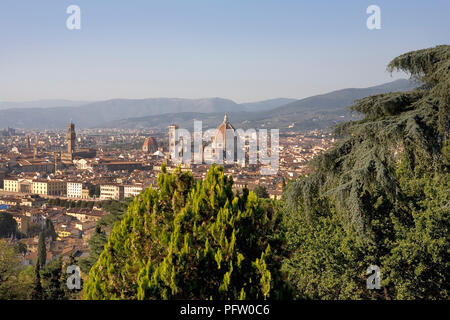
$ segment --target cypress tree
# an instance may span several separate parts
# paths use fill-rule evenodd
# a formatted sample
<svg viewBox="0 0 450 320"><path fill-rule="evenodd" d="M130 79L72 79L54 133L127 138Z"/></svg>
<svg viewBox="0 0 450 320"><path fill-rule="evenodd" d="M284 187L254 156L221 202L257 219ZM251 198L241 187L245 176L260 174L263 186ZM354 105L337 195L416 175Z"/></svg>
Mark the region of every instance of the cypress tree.
<svg viewBox="0 0 450 320"><path fill-rule="evenodd" d="M39 263L36 263L35 267L33 284L33 288L31 294L31 299L34 300L42 300L43 298L43 289L41 283L40 271L40 267Z"/></svg>
<svg viewBox="0 0 450 320"><path fill-rule="evenodd" d="M41 232L39 236L38 248L37 255L37 263L35 264L39 265L40 268L44 268L46 263L46 252L45 233L43 232Z"/></svg>

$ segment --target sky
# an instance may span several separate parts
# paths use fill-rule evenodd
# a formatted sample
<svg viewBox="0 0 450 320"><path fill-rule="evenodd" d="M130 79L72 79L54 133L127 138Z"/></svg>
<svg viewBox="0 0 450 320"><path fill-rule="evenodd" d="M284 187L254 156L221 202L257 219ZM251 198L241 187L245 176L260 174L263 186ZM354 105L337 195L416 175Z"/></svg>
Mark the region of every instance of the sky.
<svg viewBox="0 0 450 320"><path fill-rule="evenodd" d="M0 5L0 101L25 101L45 99L102 100L117 98L135 98L168 97L191 98L219 97L231 99L239 103L280 97L300 98L349 87L367 87L407 76L403 74L388 74L386 67L390 60L404 52L450 43L450 0L421 1L417 0L360 1L242 0L136 0L118 1L96 0L1 0ZM74 4L81 8L81 30L70 30L66 27L67 7ZM366 8L373 3L381 8L381 29L369 30L366 25L367 17Z"/></svg>

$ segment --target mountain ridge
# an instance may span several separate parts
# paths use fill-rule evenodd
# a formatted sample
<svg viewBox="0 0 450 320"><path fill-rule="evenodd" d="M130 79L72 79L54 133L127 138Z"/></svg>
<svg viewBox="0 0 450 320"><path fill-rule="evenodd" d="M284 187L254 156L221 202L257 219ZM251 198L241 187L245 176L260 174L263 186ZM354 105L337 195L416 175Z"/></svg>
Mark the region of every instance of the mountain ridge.
<svg viewBox="0 0 450 320"><path fill-rule="evenodd" d="M194 118L211 123L212 126L222 121L224 113L229 113L236 125L244 127L264 127L268 125L275 125L281 128L288 127L293 123L303 123L310 120L323 123L318 127L335 122L338 118L347 113L347 108L353 100L373 94L390 91L409 90L413 85L411 80L401 79L367 88L351 88L338 90L298 100L286 98L278 98L239 104L232 100L217 97L195 99L173 98L121 99L114 99L92 102L79 106L73 106L42 108L17 108L0 110L0 128L10 127L32 129L52 129L65 128L71 119L79 128L106 127L133 128L137 126L164 129L168 124L176 119L185 124ZM302 124L298 127L306 127Z"/></svg>
<svg viewBox="0 0 450 320"><path fill-rule="evenodd" d="M277 128L283 130L290 129L304 131L329 127L343 121L353 120L357 117L349 112L348 107L356 100L370 95L394 91L407 91L417 86L415 82L405 79L400 79L388 83L366 88L350 88L337 90L327 93L305 98L268 110L257 112L229 112L229 118L235 127L244 129L253 128ZM183 128L192 129L194 120L202 120L204 128L213 128L222 122L223 113L199 113L184 112L175 114L169 113L160 115L136 118L121 119L101 125L106 128L157 128L165 130L169 124L174 123Z"/></svg>

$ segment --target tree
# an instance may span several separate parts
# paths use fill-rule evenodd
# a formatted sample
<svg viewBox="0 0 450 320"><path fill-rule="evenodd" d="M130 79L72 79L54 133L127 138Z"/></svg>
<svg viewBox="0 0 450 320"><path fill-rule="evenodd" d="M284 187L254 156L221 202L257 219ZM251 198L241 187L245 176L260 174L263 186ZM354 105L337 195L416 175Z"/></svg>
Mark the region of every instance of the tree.
<svg viewBox="0 0 450 320"><path fill-rule="evenodd" d="M7 238L16 235L17 231L17 224L12 215L6 212L0 212L0 238Z"/></svg>
<svg viewBox="0 0 450 320"><path fill-rule="evenodd" d="M50 219L46 219L46 221L44 229L44 236L52 239L52 241L55 241L57 237L57 234L54 228L54 226L51 220Z"/></svg>
<svg viewBox="0 0 450 320"><path fill-rule="evenodd" d="M17 291L16 299L24 300L28 300L31 299L31 293L33 290L34 270L33 266L27 266L20 270L17 276L17 288L16 293Z"/></svg>
<svg viewBox="0 0 450 320"><path fill-rule="evenodd" d="M385 282L391 289L398 299L424 299L449 298L450 286L448 279L449 261L448 256L450 245L449 231L450 227L450 216L449 199L450 181L448 171L446 175L429 172L411 177L406 166L403 162L397 170L397 174L400 186L403 191L405 209L409 208L411 220L406 223L395 219L394 224L395 239L392 247L391 254L384 257L383 261ZM450 160L447 154L445 160Z"/></svg>
<svg viewBox="0 0 450 320"><path fill-rule="evenodd" d="M149 188L133 200L121 221L115 224L107 243L97 262L90 272L85 288L85 299L251 299L280 298L290 292L284 287L279 270L283 240L279 231L280 217L275 211L267 209L252 191L245 190L242 196L233 194L232 187L233 179L224 175L223 168L212 166L209 171L205 180L195 181L190 172L183 173L178 169L169 175L163 165L162 172L158 177L158 189Z"/></svg>
<svg viewBox="0 0 450 320"><path fill-rule="evenodd" d="M82 289L68 289L67 282L68 278L72 275L64 271L63 271L62 276L62 280L61 280L63 288L64 288L65 295L65 299L75 300L76 299L80 298L80 293ZM67 270L69 266L76 265L74 266L79 265L79 263L72 253L69 258L63 265L63 270L66 270ZM80 282L81 288L83 288L83 279L80 279L81 283Z"/></svg>
<svg viewBox="0 0 450 320"><path fill-rule="evenodd" d="M45 297L44 296L43 290L41 282L40 269L41 269L39 263L36 263L34 270L33 286L32 288L31 295L31 299L34 300L41 300Z"/></svg>
<svg viewBox="0 0 450 320"><path fill-rule="evenodd" d="M33 267L28 267L22 268L20 260L18 257L17 247L15 247L4 240L0 239L0 300L5 300L18 299L22 300L30 298L30 293L32 288L33 276Z"/></svg>
<svg viewBox="0 0 450 320"><path fill-rule="evenodd" d="M25 255L28 251L27 245L25 243L21 242L17 242L17 245L15 247L15 251L20 254Z"/></svg>
<svg viewBox="0 0 450 320"><path fill-rule="evenodd" d="M95 195L95 197L99 197L100 195L100 185L96 185L90 184L89 186L88 184L89 195L92 199Z"/></svg>
<svg viewBox="0 0 450 320"><path fill-rule="evenodd" d="M14 298L14 289L16 282L16 277L19 267L20 263L18 257L17 259L17 254L12 246L8 244L5 240L0 239L0 299L10 299Z"/></svg>
<svg viewBox="0 0 450 320"><path fill-rule="evenodd" d="M81 261L81 267L84 272L88 273L91 268L95 263L103 250L105 245L107 241L106 233L102 229L101 225L97 225L94 233L91 237L88 242L90 247L89 257Z"/></svg>
<svg viewBox="0 0 450 320"><path fill-rule="evenodd" d="M255 187L253 191L257 196L259 198L269 198L269 194L264 186L259 185Z"/></svg>
<svg viewBox="0 0 450 320"><path fill-rule="evenodd" d="M89 192L89 197L93 198L94 196L95 194L96 196L96 188L97 186L92 184L88 184L88 187L87 185Z"/></svg>
<svg viewBox="0 0 450 320"><path fill-rule="evenodd" d="M46 262L46 252L45 233L43 232L41 232L39 236L38 244L37 259L37 260L36 264L39 265L40 268L43 268L45 266Z"/></svg>
<svg viewBox="0 0 450 320"><path fill-rule="evenodd" d="M43 295L44 300L62 300L66 298L64 289L65 285L64 279L62 271L62 267L63 267L61 258L50 261L46 266L41 272L41 276Z"/></svg>
<svg viewBox="0 0 450 320"><path fill-rule="evenodd" d="M21 227L22 232L26 235L26 237L30 238L40 234L42 231L42 226L38 224L34 223L27 217L22 219L22 229Z"/></svg>
<svg viewBox="0 0 450 320"><path fill-rule="evenodd" d="M422 85L409 92L384 93L359 100L350 109L365 116L360 120L344 123L335 127L335 134L341 139L338 145L315 159L313 174L290 183L283 194L283 213L290 254L284 261L283 270L287 275L289 283L296 287L298 297L307 296L319 299L381 298L416 299L449 299L448 277L449 263L448 255L449 245L448 231L449 217L449 166L445 156L449 136L450 80L448 71L450 67L450 46L438 46L433 48L410 52L396 58L388 65L388 71L399 70L407 72ZM383 291L366 290L366 268L372 264L381 266Z"/></svg>
<svg viewBox="0 0 450 320"><path fill-rule="evenodd" d="M130 198L122 201L116 201L108 202L103 209L109 213L99 221L97 223L94 234L90 238L88 242L90 247L89 256L88 258L80 260L80 266L83 272L88 273L91 268L95 263L103 250L105 245L107 241L107 231L109 232L112 228L115 223L121 220L124 213L126 213L128 205L131 201Z"/></svg>

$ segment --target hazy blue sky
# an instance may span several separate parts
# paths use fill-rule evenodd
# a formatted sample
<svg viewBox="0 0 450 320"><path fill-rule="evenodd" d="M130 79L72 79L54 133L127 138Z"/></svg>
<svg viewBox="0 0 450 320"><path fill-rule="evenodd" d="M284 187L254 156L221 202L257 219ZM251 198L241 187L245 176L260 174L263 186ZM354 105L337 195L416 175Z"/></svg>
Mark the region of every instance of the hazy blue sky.
<svg viewBox="0 0 450 320"><path fill-rule="evenodd" d="M93 100L116 98L179 97L194 98L219 96L241 102L278 97L300 98L346 87L365 87L389 81L402 75L390 76L385 70L387 63L396 56L407 51L448 43L450 38L450 0L423 1L413 0L364 1L236 0L163 0L156 1L55 0L0 0L0 101L18 101L55 98ZM366 7L372 4L381 6L382 30L368 30L366 26ZM81 7L81 30L70 31L66 28L67 8L71 3Z"/></svg>

